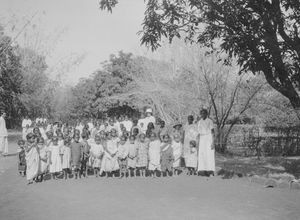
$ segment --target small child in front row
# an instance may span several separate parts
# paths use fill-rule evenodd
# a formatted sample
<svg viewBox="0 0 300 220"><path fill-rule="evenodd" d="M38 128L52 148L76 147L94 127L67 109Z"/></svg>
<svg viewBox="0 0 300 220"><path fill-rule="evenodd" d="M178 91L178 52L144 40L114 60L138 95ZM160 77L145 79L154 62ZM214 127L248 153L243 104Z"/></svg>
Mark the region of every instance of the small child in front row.
<svg viewBox="0 0 300 220"><path fill-rule="evenodd" d="M18 159L19 159L18 162L18 170L20 175L24 177L25 177L26 173L26 160L25 156L26 158L25 149L25 141L23 140L19 140L18 143L19 148Z"/></svg>
<svg viewBox="0 0 300 220"><path fill-rule="evenodd" d="M149 150L148 149L149 155L149 161L148 168L151 177L157 177L157 172L161 170L160 159L161 149L160 151L161 143L159 139L158 139L156 134L154 133L152 133L148 135L150 135Z"/></svg>
<svg viewBox="0 0 300 220"><path fill-rule="evenodd" d="M188 175L195 175L196 173L197 164L198 160L197 149L196 142L197 141L193 140L191 142L190 140L189 147L190 147L188 153L185 158L186 162L186 166L188 169Z"/></svg>
<svg viewBox="0 0 300 220"><path fill-rule="evenodd" d="M71 138L68 137L64 139L64 144L61 149L62 159L62 168L64 176L65 181L66 180L68 179L68 174L70 173L71 163L70 165L71 155L71 151L70 146L71 142Z"/></svg>
<svg viewBox="0 0 300 220"><path fill-rule="evenodd" d="M95 142L93 143L91 143L90 154L89 160L89 164L94 170L95 177L99 177L99 173L101 168L102 159L104 152L104 148L101 142L101 138L99 134L98 133L95 137Z"/></svg>
<svg viewBox="0 0 300 220"><path fill-rule="evenodd" d="M131 135L129 138L129 142L128 147L129 147L128 152L128 162L129 176L131 177L133 176L134 178L137 174L136 166L137 160L137 142L135 140L135 136Z"/></svg>
<svg viewBox="0 0 300 220"><path fill-rule="evenodd" d="M163 141L161 145L161 169L163 173L166 177L171 176L173 164L174 160L173 149L170 143L170 138L168 134L164 134L162 138Z"/></svg>
<svg viewBox="0 0 300 220"><path fill-rule="evenodd" d="M71 150L71 163L73 172L75 179L81 178L80 174L81 162L81 161L83 157L83 147L82 143L79 142L80 138L80 136L79 134L75 134L74 139L70 146Z"/></svg>
<svg viewBox="0 0 300 220"><path fill-rule="evenodd" d="M146 135L142 133L139 135L139 139L137 143L137 162L136 166L138 171L139 171L141 177L145 177L146 173L146 169L148 165L148 144L146 141Z"/></svg>
<svg viewBox="0 0 300 220"><path fill-rule="evenodd" d="M118 161L120 169L120 178L125 177L127 177L128 169L127 165L128 161L129 143L128 144L126 136L121 136L120 138L120 142L118 144Z"/></svg>

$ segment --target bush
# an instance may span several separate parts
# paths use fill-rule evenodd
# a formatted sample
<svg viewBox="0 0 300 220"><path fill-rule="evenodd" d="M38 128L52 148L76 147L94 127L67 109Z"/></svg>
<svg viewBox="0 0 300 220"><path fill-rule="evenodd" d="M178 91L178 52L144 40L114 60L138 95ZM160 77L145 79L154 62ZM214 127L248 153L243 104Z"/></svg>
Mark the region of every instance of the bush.
<svg viewBox="0 0 300 220"><path fill-rule="evenodd" d="M300 160L287 160L283 165L287 173L289 173L295 176L297 179L300 178Z"/></svg>

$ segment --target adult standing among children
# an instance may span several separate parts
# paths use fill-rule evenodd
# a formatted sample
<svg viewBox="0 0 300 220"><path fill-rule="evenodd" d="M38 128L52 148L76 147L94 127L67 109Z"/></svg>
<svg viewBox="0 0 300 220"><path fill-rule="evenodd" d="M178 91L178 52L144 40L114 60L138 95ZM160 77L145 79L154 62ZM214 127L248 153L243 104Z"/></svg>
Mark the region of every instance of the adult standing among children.
<svg viewBox="0 0 300 220"><path fill-rule="evenodd" d="M198 141L199 145L198 158L198 173L201 172L208 176L214 173L215 169L215 160L214 139L214 126L213 121L209 118L208 117L208 112L206 109L202 109L200 112L201 119L199 121L197 126L198 128Z"/></svg>
<svg viewBox="0 0 300 220"><path fill-rule="evenodd" d="M153 112L151 108L148 108L145 113L146 113L146 116L143 120L142 118L141 124L142 122L141 130L142 128L142 133L144 133L145 134L147 130L148 126L149 123L153 123L154 126L155 124L155 120L156 122L154 115L153 117Z"/></svg>
<svg viewBox="0 0 300 220"><path fill-rule="evenodd" d="M8 134L6 126L5 117L6 117L6 113L3 111L1 111L0 122L0 154L4 155L3 156L8 154Z"/></svg>

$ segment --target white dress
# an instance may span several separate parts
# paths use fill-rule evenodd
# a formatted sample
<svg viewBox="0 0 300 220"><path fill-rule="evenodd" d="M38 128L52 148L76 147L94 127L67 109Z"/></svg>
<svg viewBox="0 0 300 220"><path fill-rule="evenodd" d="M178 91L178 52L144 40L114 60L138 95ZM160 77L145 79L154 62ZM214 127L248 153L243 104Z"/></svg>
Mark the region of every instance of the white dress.
<svg viewBox="0 0 300 220"><path fill-rule="evenodd" d="M118 157L118 155L117 155L119 138L115 138L111 140L108 140L107 143L107 151L105 151L102 162L101 167L101 171L110 172L114 171L119 170ZM113 156L111 155L112 153L113 155Z"/></svg>
<svg viewBox="0 0 300 220"><path fill-rule="evenodd" d="M137 158L137 142L133 143L134 144L129 143L128 147L129 145L128 160L128 167L131 168L136 168Z"/></svg>
<svg viewBox="0 0 300 220"><path fill-rule="evenodd" d="M51 153L50 159L52 163L50 165L50 173L61 172L62 170L61 155L60 157L61 150L59 145L54 145L51 143L48 149Z"/></svg>
<svg viewBox="0 0 300 220"><path fill-rule="evenodd" d="M197 168L197 163L198 165L197 161L198 161L197 149L194 147L190 149L189 152L186 153L185 158L186 167Z"/></svg>
<svg viewBox="0 0 300 220"><path fill-rule="evenodd" d="M100 168L101 166L102 158L103 152L104 154L104 149L102 145L102 144L91 143L90 146L91 146L90 150L90 154L89 163L93 168Z"/></svg>
<svg viewBox="0 0 300 220"><path fill-rule="evenodd" d="M67 169L71 168L70 162L71 158L71 148L67 146L63 145L61 148L61 154L63 155L62 158L63 158L62 161L62 169Z"/></svg>
<svg viewBox="0 0 300 220"><path fill-rule="evenodd" d="M211 119L207 118L205 120L201 119L198 123L198 133L200 136L198 151L198 171L215 171L215 150L211 148L213 139L211 130L214 128L213 122Z"/></svg>
<svg viewBox="0 0 300 220"><path fill-rule="evenodd" d="M32 146L30 150L27 152L26 153L26 157L25 155L26 161L26 174L27 180L31 180L37 176L39 172L39 154L35 146Z"/></svg>
<svg viewBox="0 0 300 220"><path fill-rule="evenodd" d="M151 141L149 144L149 162L148 169L152 171L157 170L155 169L160 170L160 157L161 149L160 151L161 143L159 140L154 140L156 141Z"/></svg>
<svg viewBox="0 0 300 220"><path fill-rule="evenodd" d="M173 154L174 158L173 167L175 168L180 167L180 159L182 155L182 143L180 142L172 141L171 147L173 148Z"/></svg>
<svg viewBox="0 0 300 220"><path fill-rule="evenodd" d="M0 119L0 154L3 153L3 154L7 154L8 152L8 135L6 125L5 119L1 116Z"/></svg>

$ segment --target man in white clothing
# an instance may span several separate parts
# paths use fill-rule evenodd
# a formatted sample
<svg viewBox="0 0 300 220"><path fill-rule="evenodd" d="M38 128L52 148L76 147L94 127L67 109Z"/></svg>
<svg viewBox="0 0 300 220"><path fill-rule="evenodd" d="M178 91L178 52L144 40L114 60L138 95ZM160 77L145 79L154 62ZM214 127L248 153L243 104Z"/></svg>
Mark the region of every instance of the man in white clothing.
<svg viewBox="0 0 300 220"><path fill-rule="evenodd" d="M209 176L214 174L215 170L215 159L214 138L214 126L213 121L209 118L208 117L208 112L205 108L200 111L201 118L198 123L197 125L198 129L198 141L199 145L198 150L198 175L200 171L201 172L204 172L204 175Z"/></svg>
<svg viewBox="0 0 300 220"><path fill-rule="evenodd" d="M149 123L152 122L153 124L154 125L155 125L155 121L156 121L154 116L152 115L153 113L151 108L148 108L145 113L146 113L146 117L140 121L144 124L141 126L140 124L142 132L142 133L146 133L147 129Z"/></svg>
<svg viewBox="0 0 300 220"><path fill-rule="evenodd" d="M1 114L0 119L0 154L5 155L9 154L8 153L8 134L6 126L5 117L6 117L6 113L4 111L0 113Z"/></svg>

